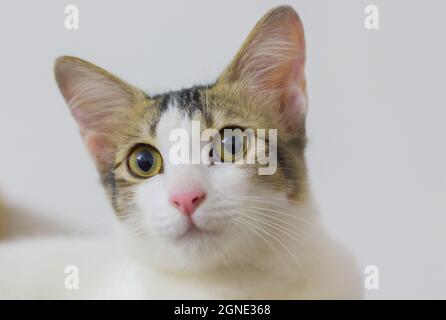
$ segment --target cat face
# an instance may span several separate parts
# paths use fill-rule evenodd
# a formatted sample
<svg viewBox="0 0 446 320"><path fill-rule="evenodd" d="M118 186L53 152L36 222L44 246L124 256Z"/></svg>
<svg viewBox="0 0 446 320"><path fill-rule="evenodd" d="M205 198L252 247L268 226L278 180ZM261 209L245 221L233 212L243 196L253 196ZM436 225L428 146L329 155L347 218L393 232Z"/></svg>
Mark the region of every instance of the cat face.
<svg viewBox="0 0 446 320"><path fill-rule="evenodd" d="M151 96L126 83L102 69L80 59L69 57L58 58L55 67L56 80L78 125L87 148L94 159L122 229L129 237L140 244L139 249L146 252L158 264L178 269L218 267L226 264L249 263L253 253L268 249L268 238L279 239L283 237L281 223L296 224L298 220L286 211L305 202L306 184L306 172L304 159L306 96L304 73L305 47L302 25L296 13L289 7L279 7L268 12L258 23L233 61L214 84ZM260 161L246 162L247 157L261 148L265 156L275 149L276 168L272 174L262 175L258 170L268 165ZM174 132L184 132L181 146L197 144L198 148L188 148L187 160L196 157L200 162L179 162L172 160L173 150L179 143L171 137ZM214 133L208 142L194 139L194 130L200 134L207 131ZM277 130L277 140L267 133L272 129ZM253 135L245 136L236 133L248 130ZM225 129L239 129L226 135ZM226 162L226 152L231 158Z"/></svg>

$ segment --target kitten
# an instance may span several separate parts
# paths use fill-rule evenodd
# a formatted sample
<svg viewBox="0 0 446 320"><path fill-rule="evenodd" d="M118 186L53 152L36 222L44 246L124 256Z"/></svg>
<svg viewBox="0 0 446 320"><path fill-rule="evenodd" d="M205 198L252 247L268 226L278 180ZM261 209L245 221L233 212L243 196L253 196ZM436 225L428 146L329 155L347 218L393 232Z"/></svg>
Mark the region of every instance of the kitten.
<svg viewBox="0 0 446 320"><path fill-rule="evenodd" d="M97 298L186 298L196 299L215 298L252 299L289 298L359 298L360 290L354 259L323 230L309 189L304 152L306 143L305 122L307 99L305 75L305 44L303 28L299 17L291 7L283 6L269 11L257 24L236 56L214 84L151 96L86 61L72 57L61 57L55 63L55 74L58 85L79 127L82 138L97 167L103 184L116 214L117 242L110 240L48 240L30 243L16 243L0 248L0 258L5 260L14 254L15 258L0 266L1 276L0 295L18 297ZM273 175L258 174L262 164L233 163L239 151L242 158L254 148L250 143L238 150L236 146L243 139L234 134L227 140L225 135L215 141L232 153L231 163L218 163L224 159L213 145L205 151L205 160L197 164L174 164L170 159L172 143L168 136L179 127L190 134L193 122L199 122L202 129L212 128L220 132L227 128L277 129L277 167ZM74 265L80 269L80 289L71 291L63 289L64 265ZM16 267L20 258L37 267L39 278ZM265 137L262 144L270 151Z"/></svg>

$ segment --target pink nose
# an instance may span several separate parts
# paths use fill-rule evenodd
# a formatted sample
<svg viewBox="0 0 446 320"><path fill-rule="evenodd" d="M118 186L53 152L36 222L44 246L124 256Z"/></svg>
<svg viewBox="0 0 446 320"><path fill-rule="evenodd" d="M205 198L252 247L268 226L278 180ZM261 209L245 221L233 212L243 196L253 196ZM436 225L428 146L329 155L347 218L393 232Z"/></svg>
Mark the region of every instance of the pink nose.
<svg viewBox="0 0 446 320"><path fill-rule="evenodd" d="M188 215L192 215L195 211L198 206L203 202L206 196L206 193L202 191L191 191L185 192L174 193L170 196L169 201L171 205L178 209L182 214Z"/></svg>

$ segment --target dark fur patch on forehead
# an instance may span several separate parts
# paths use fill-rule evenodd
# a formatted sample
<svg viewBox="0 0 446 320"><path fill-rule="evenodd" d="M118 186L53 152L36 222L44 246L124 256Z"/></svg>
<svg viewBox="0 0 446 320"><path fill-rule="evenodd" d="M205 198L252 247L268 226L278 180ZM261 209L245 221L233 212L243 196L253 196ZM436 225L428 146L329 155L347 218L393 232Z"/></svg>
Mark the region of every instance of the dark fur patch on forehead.
<svg viewBox="0 0 446 320"><path fill-rule="evenodd" d="M159 110L157 119L151 124L150 131L153 136L155 136L158 123L162 115L174 101L179 111L183 113L185 117L191 118L198 112L201 114L206 126L210 126L212 122L212 114L208 108L207 103L207 90L211 89L215 84L211 84L209 85L201 85L175 91L170 91L166 93L147 97L158 102L156 104Z"/></svg>

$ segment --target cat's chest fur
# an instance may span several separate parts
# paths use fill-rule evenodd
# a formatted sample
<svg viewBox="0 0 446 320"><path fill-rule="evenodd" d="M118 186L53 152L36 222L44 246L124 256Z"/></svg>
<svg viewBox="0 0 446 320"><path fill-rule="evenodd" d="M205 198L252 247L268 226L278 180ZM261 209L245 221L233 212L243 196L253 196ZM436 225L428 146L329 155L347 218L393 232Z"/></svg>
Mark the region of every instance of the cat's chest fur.
<svg viewBox="0 0 446 320"><path fill-rule="evenodd" d="M290 298L302 298L307 290L305 282L294 279L285 279L284 275L272 274L260 270L248 272L229 272L225 275L217 273L206 273L194 275L177 275L166 273L150 267L133 265L130 269L128 265L114 269L115 276L111 276L112 280L105 287L103 292L108 298L165 299L259 299ZM123 277L124 270L128 270L134 269ZM122 288L128 289L124 293Z"/></svg>
<svg viewBox="0 0 446 320"><path fill-rule="evenodd" d="M115 265L106 285L98 291L98 297L133 299L304 299L327 298L360 298L360 291L358 277L356 272L352 266L351 258L344 252L338 248L332 247L333 252L327 254L320 252L320 262L324 265L294 265L292 261L288 260L289 266L278 265L262 269L250 268L235 270L228 269L224 272L212 272L192 274L174 274L162 271L150 266L140 264L136 262L126 262L120 265ZM305 268L304 274L301 268Z"/></svg>
<svg viewBox="0 0 446 320"><path fill-rule="evenodd" d="M224 268L220 271L208 272L198 272L194 274L182 274L166 272L138 259L134 259L111 239L57 239L22 241L0 245L0 298L42 298L95 299L99 298L122 299L269 299L356 298L360 297L359 281L353 258L341 247L331 241L327 243L324 237L320 237L320 249L313 252L315 259L309 259L300 251L301 265L297 264L286 254L278 252L276 256L264 257L265 262L254 267ZM79 287L75 289L67 289L65 283L70 274L66 272L66 265L75 265L78 270Z"/></svg>

